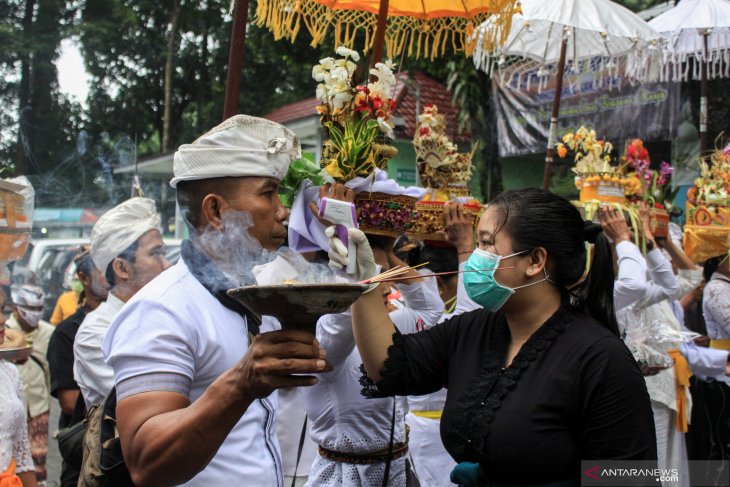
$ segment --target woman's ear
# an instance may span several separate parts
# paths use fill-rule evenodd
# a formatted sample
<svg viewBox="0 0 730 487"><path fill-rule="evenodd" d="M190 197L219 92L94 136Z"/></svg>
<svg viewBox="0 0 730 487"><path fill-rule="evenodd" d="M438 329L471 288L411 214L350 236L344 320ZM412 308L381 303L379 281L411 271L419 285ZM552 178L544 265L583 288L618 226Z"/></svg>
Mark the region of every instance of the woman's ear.
<svg viewBox="0 0 730 487"><path fill-rule="evenodd" d="M214 194L208 194L203 198L201 205L201 228L205 228L209 225L211 225L217 230L222 231L224 227L222 220L222 214L227 205L225 201L220 195Z"/></svg>
<svg viewBox="0 0 730 487"><path fill-rule="evenodd" d="M530 278L543 273L545 268L547 264L547 251L542 247L537 247L530 252L530 262L526 270L526 275Z"/></svg>

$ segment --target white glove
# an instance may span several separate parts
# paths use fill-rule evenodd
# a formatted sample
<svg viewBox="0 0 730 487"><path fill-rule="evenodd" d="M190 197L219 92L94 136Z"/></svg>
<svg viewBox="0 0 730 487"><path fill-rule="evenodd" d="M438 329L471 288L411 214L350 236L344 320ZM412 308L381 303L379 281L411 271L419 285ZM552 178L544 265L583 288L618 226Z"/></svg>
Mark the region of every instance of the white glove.
<svg viewBox="0 0 730 487"><path fill-rule="evenodd" d="M348 237L354 242L356 249L356 256L348 256L348 250L341 240L335 236L335 226L330 226L325 231L330 247L328 254L330 267L335 270L340 270L346 267L350 263L350 259L354 258L356 263L354 272L351 277L356 281L360 282L371 278L378 274L378 273L372 250L365 234L360 230L356 228L352 228L348 229Z"/></svg>

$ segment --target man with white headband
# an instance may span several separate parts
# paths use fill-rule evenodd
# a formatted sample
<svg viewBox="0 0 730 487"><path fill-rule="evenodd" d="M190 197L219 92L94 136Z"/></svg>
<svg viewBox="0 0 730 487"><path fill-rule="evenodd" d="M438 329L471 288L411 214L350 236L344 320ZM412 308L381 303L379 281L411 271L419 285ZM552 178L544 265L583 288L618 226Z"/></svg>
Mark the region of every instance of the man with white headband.
<svg viewBox="0 0 730 487"><path fill-rule="evenodd" d="M109 288L107 300L87 315L78 330L74 344L74 377L84 398L87 409L92 405L101 402L109 393L114 385L113 370L105 363L101 348L103 341L111 322L130 298L170 265L165 256L166 250L160 231L160 219L153 201L145 198L132 198L105 213L94 225L91 235L90 254L95 266L105 275Z"/></svg>
<svg viewBox="0 0 730 487"><path fill-rule="evenodd" d="M33 350L30 359L17 366L24 384L29 418L28 430L31 443L31 452L36 469L36 475L39 481L46 480L46 457L48 449L48 423L50 404L49 382L50 378L48 363L46 357L49 342L54 330L51 324L42 319L44 307L44 292L40 287L27 284L11 290L13 309L12 314L6 323L7 328L20 331L28 344L33 346Z"/></svg>
<svg viewBox="0 0 730 487"><path fill-rule="evenodd" d="M235 485L265 487L282 486L283 480L281 459L275 433L276 388L314 385L316 378L304 375L329 370L315 337L305 331L279 330L259 334L258 319L225 293L227 289L251 282L251 268L268 252L273 252L285 242L287 212L278 198L279 183L290 163L301 155L298 137L283 126L263 119L238 114L189 144L181 146L175 154L171 185L177 189L177 200L192 237L182 243L181 260L129 301L111 327L103 345L107 362L114 368L117 391L117 425L127 468L135 485L179 485L194 486Z"/></svg>

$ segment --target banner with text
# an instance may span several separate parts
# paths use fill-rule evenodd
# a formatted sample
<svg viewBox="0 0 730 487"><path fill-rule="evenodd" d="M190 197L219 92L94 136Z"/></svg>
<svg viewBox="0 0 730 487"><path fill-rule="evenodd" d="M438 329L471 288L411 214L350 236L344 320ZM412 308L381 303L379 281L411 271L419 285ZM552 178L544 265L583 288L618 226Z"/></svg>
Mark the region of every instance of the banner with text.
<svg viewBox="0 0 730 487"><path fill-rule="evenodd" d="M679 120L680 83L632 83L619 72L611 77L604 73L586 72L572 74L566 68L559 115L558 136L575 130L582 125L591 125L601 138L612 141L619 148L625 139L638 137L647 140L668 140L674 137ZM546 152L549 124L555 92L555 78L547 79L538 77L538 69L525 70L517 64L503 70L492 78L493 101L496 112L496 121L499 134L499 155L503 157Z"/></svg>

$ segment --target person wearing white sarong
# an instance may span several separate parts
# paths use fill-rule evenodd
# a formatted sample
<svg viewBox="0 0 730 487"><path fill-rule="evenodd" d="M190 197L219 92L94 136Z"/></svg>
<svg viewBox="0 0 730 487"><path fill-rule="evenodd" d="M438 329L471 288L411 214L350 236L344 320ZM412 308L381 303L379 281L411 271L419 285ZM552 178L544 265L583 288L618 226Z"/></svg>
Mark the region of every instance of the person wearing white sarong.
<svg viewBox="0 0 730 487"><path fill-rule="evenodd" d="M679 348L684 341L679 323L674 315L672 303L681 296L680 286L671 265L656 246L648 221L648 214L643 214L643 231L648 251L645 258L643 271L631 270L634 281L645 279L646 284L642 292L636 291L626 296L630 304L617 310L617 320L629 347L640 360L645 360L650 356L669 364L662 367L653 363L641 364L650 397L654 418L657 442L658 468L677 470L679 478L677 482L664 481L663 486L689 486L689 475L686 446L684 438L691 411L691 397L689 391L689 369L686 361L679 352Z"/></svg>
<svg viewBox="0 0 730 487"><path fill-rule="evenodd" d="M319 375L320 383L302 391L308 416L311 421L311 437L319 446L320 455L315 459L310 471L308 487L351 485L375 487L383 484L391 427L394 431L393 440L394 446L388 482L389 486L406 486L407 437L404 418L407 411L406 397L379 399L367 399L361 395L362 386L360 382L362 360L355 346L350 311L336 315L326 315L317 323L317 338L327 353L327 358L334 371ZM434 278L425 278L419 281L410 280L397 284L407 306L389 314L401 333L414 333L435 325L444 310L442 304ZM385 267L396 259L388 245L375 250L380 266ZM381 283L384 301L389 293L389 287ZM369 463L365 456L377 460Z"/></svg>

